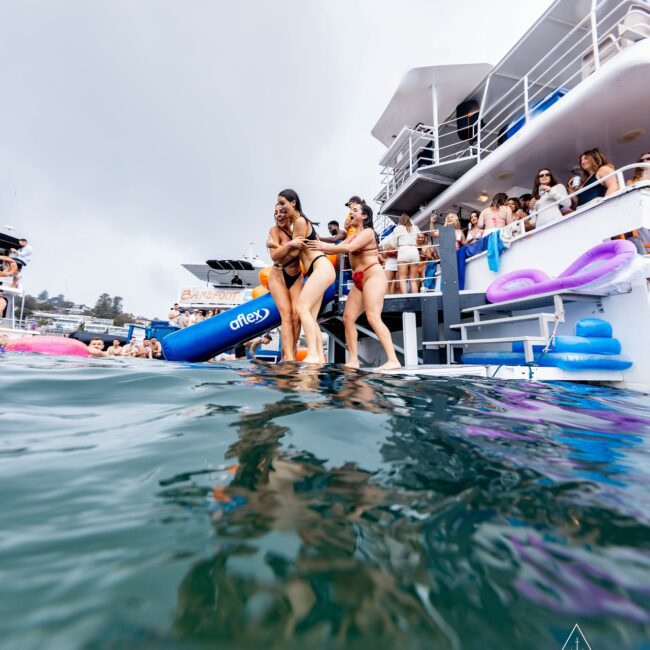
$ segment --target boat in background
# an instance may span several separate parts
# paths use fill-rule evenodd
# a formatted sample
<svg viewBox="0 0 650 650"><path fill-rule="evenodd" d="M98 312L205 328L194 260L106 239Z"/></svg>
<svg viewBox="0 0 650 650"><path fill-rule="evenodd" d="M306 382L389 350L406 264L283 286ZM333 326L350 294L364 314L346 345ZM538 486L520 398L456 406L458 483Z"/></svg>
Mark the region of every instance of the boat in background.
<svg viewBox="0 0 650 650"><path fill-rule="evenodd" d="M26 329L24 325L23 316L25 293L21 276L10 275L3 271L0 275L0 294L7 302L4 314L0 313L0 336L15 338L28 335L37 335L38 331L31 329ZM11 248L19 248L19 239L9 234L0 232L0 256L8 256ZM16 319L16 312L19 308L19 317ZM0 261L0 272L3 266Z"/></svg>

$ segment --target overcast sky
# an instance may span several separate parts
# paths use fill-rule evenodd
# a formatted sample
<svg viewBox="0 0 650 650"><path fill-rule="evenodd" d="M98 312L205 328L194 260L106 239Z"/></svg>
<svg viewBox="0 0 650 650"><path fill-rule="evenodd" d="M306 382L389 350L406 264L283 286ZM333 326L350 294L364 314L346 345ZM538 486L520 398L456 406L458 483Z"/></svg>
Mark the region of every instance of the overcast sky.
<svg viewBox="0 0 650 650"><path fill-rule="evenodd" d="M498 61L551 2L547 0L500 0L489 4L481 0L231 0L0 0L0 231L9 223L34 244L34 260L23 275L28 292L64 293L71 299L92 305L100 292L123 296L126 310L151 317L164 315L181 285L200 284L179 264L246 254L250 240L260 254L270 225L277 191L291 186L300 193L306 213L315 220L344 219L344 202L353 193L372 199L380 189L378 161L385 148L369 134L405 73L415 66Z"/></svg>

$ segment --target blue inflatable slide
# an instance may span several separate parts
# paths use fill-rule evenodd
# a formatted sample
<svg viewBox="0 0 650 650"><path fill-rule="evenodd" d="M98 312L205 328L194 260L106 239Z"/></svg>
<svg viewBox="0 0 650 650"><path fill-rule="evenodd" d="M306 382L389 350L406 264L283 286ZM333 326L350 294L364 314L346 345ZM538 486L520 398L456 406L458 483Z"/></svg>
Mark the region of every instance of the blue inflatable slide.
<svg viewBox="0 0 650 650"><path fill-rule="evenodd" d="M205 361L233 347L242 342L261 335L267 331L279 326L281 321L280 315L270 292L187 328L176 331L164 337L161 343L165 359L171 361L179 361L196 362ZM323 305L334 299L336 283L333 283L325 293Z"/></svg>

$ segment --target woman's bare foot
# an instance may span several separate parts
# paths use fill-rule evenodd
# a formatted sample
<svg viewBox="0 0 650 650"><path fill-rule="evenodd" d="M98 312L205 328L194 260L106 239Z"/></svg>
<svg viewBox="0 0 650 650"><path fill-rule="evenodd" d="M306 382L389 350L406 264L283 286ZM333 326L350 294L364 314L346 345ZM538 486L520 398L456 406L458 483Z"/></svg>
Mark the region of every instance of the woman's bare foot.
<svg viewBox="0 0 650 650"><path fill-rule="evenodd" d="M359 359L355 360L349 359L344 365L345 367L355 369L359 369L360 365L358 360Z"/></svg>
<svg viewBox="0 0 650 650"><path fill-rule="evenodd" d="M401 368L401 364L397 361L387 361L386 363L376 369L380 371L389 370L395 370Z"/></svg>
<svg viewBox="0 0 650 650"><path fill-rule="evenodd" d="M319 357L315 357L307 356L303 361L303 363L313 365L323 365L323 363L320 359Z"/></svg>

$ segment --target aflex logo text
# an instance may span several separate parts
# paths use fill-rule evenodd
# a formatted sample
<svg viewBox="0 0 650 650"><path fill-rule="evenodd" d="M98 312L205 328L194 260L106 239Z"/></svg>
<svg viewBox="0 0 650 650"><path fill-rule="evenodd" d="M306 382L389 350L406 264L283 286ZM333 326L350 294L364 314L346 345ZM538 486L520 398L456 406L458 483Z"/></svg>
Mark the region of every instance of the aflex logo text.
<svg viewBox="0 0 650 650"><path fill-rule="evenodd" d="M263 308L247 314L240 313L235 320L230 321L230 328L235 331L249 324L258 323L264 321L269 316L270 312L268 309Z"/></svg>

